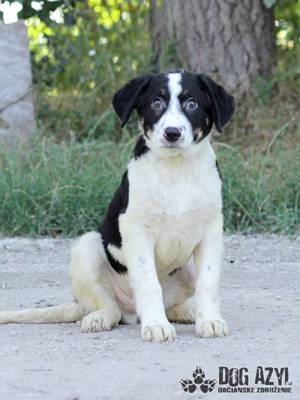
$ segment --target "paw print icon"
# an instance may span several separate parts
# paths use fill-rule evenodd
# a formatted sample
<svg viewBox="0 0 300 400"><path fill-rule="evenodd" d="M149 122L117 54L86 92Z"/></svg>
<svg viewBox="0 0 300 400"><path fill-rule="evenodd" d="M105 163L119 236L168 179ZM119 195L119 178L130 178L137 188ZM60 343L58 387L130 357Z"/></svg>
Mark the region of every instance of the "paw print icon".
<svg viewBox="0 0 300 400"><path fill-rule="evenodd" d="M196 384L199 385L203 383L205 378L205 374L203 370L199 367L196 367L196 368L193 373L193 379Z"/></svg>
<svg viewBox="0 0 300 400"><path fill-rule="evenodd" d="M197 366L193 372L192 375L192 379L181 379L180 382L182 389L186 392L190 393L194 393L197 389L204 393L212 392L214 389L216 384L216 380L214 379L208 379L205 374L201 367Z"/></svg>
<svg viewBox="0 0 300 400"><path fill-rule="evenodd" d="M192 393L196 391L197 387L192 380L188 379L182 379L180 382L182 386L182 389L186 392Z"/></svg>

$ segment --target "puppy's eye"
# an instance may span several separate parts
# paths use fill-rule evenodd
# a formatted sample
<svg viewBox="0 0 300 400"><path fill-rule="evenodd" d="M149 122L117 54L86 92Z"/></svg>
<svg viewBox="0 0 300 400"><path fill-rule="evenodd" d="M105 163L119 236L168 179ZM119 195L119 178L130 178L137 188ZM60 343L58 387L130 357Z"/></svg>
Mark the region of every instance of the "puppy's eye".
<svg viewBox="0 0 300 400"><path fill-rule="evenodd" d="M198 108L198 104L197 101L192 98L187 99L183 104L183 107L186 111L191 112L197 109Z"/></svg>
<svg viewBox="0 0 300 400"><path fill-rule="evenodd" d="M159 98L156 98L152 101L151 106L152 108L157 111L160 111L165 108L165 101L164 103L163 99Z"/></svg>

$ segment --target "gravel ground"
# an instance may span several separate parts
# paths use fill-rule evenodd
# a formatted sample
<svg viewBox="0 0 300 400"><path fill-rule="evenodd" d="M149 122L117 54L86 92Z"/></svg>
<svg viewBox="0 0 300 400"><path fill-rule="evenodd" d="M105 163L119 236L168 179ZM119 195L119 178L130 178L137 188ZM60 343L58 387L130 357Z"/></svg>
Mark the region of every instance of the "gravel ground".
<svg viewBox="0 0 300 400"><path fill-rule="evenodd" d="M129 399L163 400L184 399L242 399L249 398L300 400L300 347L299 343L300 325L299 321L300 295L299 290L300 238L295 240L274 236L231 236L226 238L221 288L223 313L229 324L230 335L222 339L201 339L194 336L192 325L176 325L177 337L174 343L143 343L139 334L139 326L121 326L111 332L83 334L76 324L20 325L0 325L0 399L53 399L58 400ZM68 277L68 263L70 240L41 239L37 240L15 238L0 240L0 310L53 305L72 300ZM179 379L190 378L197 364L201 366L209 377L218 379L219 366L248 368L249 386L254 386L254 379L257 366L272 367L288 367L292 393L268 394L227 394L218 392L221 385L217 383L215 390L206 394L198 388L193 394L185 393L180 386Z"/></svg>

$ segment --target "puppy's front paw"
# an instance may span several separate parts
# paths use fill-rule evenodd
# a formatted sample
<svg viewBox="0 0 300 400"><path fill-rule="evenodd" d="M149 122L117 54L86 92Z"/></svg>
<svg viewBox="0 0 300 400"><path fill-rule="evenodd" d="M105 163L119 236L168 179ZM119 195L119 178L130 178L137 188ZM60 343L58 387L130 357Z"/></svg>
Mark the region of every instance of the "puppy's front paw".
<svg viewBox="0 0 300 400"><path fill-rule="evenodd" d="M228 333L228 328L226 323L225 320L221 319L222 318L215 320L209 320L200 318L196 318L196 335L202 337L206 338L215 337L223 337L227 335Z"/></svg>
<svg viewBox="0 0 300 400"><path fill-rule="evenodd" d="M148 324L142 325L141 334L143 339L147 341L153 341L157 342L170 341L174 340L176 333L175 329L171 324L167 322L168 323L158 324L154 324L152 325Z"/></svg>

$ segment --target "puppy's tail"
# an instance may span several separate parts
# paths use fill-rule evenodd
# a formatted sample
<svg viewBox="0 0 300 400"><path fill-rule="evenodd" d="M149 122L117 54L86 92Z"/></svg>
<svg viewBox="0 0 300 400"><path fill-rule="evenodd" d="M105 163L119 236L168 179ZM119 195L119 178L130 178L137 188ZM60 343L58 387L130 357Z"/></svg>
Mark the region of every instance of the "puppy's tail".
<svg viewBox="0 0 300 400"><path fill-rule="evenodd" d="M69 305L62 305L50 307L32 309L28 309L17 311L0 311L0 324L17 323L64 323L75 322L82 319L84 315L82 308L78 304L74 303Z"/></svg>

